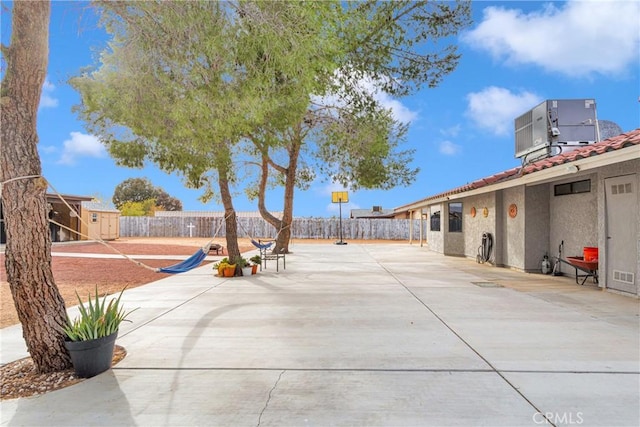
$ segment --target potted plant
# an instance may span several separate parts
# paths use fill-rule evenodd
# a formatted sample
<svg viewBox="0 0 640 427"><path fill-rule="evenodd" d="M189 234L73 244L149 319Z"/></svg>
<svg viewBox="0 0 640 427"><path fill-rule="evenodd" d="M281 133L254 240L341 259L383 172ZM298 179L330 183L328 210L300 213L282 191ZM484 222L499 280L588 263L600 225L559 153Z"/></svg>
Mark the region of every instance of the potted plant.
<svg viewBox="0 0 640 427"><path fill-rule="evenodd" d="M96 285L95 294L95 299L90 295L86 306L82 301L76 291L79 302L79 316L72 321L67 317L67 323L63 329L66 335L64 344L69 353L77 376L83 378L90 378L109 369L112 361L116 339L120 325L133 310L126 313L120 305L120 301L124 288L116 298L112 298L107 305L106 295L100 300Z"/></svg>
<svg viewBox="0 0 640 427"><path fill-rule="evenodd" d="M252 273L252 268L249 261L246 259L241 257L237 262L238 265L241 269L243 277L244 276L250 276Z"/></svg>
<svg viewBox="0 0 640 427"><path fill-rule="evenodd" d="M256 274L258 266L261 265L262 260L261 259L260 255L255 255L251 257L250 260L252 264L252 274Z"/></svg>
<svg viewBox="0 0 640 427"><path fill-rule="evenodd" d="M230 277L225 272L228 268L233 267L235 270L235 265L231 265L229 259L226 257L225 257L218 262L213 264L213 270L217 270L219 278L220 277ZM234 275L232 273L231 277Z"/></svg>

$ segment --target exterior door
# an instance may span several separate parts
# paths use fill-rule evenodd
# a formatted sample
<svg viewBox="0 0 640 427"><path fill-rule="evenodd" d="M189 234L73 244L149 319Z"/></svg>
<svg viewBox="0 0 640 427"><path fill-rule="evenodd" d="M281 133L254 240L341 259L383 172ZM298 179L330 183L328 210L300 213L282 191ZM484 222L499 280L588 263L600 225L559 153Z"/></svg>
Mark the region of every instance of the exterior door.
<svg viewBox="0 0 640 427"><path fill-rule="evenodd" d="M635 174L605 179L606 223L607 249L606 263L607 267L606 278L607 287L613 289L634 294L638 293L637 261L638 257L638 199L637 176Z"/></svg>

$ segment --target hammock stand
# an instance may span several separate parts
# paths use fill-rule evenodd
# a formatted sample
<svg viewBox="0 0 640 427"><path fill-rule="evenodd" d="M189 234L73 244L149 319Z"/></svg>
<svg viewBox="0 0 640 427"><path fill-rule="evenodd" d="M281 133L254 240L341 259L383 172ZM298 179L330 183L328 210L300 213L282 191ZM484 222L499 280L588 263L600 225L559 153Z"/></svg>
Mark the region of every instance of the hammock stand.
<svg viewBox="0 0 640 427"><path fill-rule="evenodd" d="M262 271L263 265L266 270L267 266L267 260L276 260L276 271L279 272L279 261L282 257L283 263L283 268L286 269L286 254L283 252L278 253L268 252L271 247L275 241L269 241L264 243L260 240L256 241L253 239L251 239L251 243L258 249L259 249L261 261L260 270ZM284 248L281 249L284 251Z"/></svg>
<svg viewBox="0 0 640 427"><path fill-rule="evenodd" d="M286 255L284 252L276 253L270 253L268 252L275 242L275 240L282 230L290 226L282 227L277 233L275 238L267 240L256 239L252 237L250 233L243 227L241 222L237 222L241 229L249 236L251 242L259 251L261 260L260 269L262 272L263 266L266 270L267 266L267 260L276 260L276 271L279 272L279 260L282 259L283 261L283 268L286 269Z"/></svg>

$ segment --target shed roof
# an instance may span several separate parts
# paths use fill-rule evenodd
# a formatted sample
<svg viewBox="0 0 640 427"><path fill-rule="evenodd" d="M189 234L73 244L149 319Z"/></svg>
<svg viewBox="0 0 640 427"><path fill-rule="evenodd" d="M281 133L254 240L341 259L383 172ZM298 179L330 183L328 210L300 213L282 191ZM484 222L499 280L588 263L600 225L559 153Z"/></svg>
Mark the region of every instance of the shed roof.
<svg viewBox="0 0 640 427"><path fill-rule="evenodd" d="M635 146L640 146L640 128L582 147L577 148L571 151L536 161L524 166L515 167L477 180L456 188L395 208L396 212L405 210L417 204L443 198L515 179L547 169L563 165L580 160Z"/></svg>
<svg viewBox="0 0 640 427"><path fill-rule="evenodd" d="M63 203L63 200L69 203L76 203L86 201L90 201L94 198L90 196L73 195L65 194L60 194L46 193L47 202L52 203Z"/></svg>
<svg viewBox="0 0 640 427"><path fill-rule="evenodd" d="M108 204L103 202L83 201L82 204L82 208L91 211L107 212L120 213L120 211L114 207Z"/></svg>

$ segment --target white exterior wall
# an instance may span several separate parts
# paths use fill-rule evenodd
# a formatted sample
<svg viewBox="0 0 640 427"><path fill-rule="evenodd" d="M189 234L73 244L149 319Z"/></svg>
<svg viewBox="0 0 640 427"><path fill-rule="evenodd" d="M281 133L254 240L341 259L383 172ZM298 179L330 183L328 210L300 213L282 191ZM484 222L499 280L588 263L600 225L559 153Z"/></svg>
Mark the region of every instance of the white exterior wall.
<svg viewBox="0 0 640 427"><path fill-rule="evenodd" d="M476 259L478 254L478 250L482 243L482 237L483 233L488 232L493 236L494 245L491 256L493 262L497 261L496 242L498 238L496 234L496 199L497 193L493 192L463 199L464 207L463 225L464 237L464 255L469 258ZM486 218L483 213L485 208L488 210ZM475 208L475 216L472 216L472 208Z"/></svg>
<svg viewBox="0 0 640 427"><path fill-rule="evenodd" d="M564 240L564 250L563 257L570 256L582 256L584 246L598 246L598 224L599 220L598 207L598 188L600 184L596 174L578 175L577 174L566 179L548 184L549 189L550 221L550 234L549 241L551 254L557 257L560 244ZM554 185L584 180L591 179L591 191L587 193L554 196ZM604 219L604 211L602 214Z"/></svg>
<svg viewBox="0 0 640 427"><path fill-rule="evenodd" d="M551 255L549 251L550 227L550 214L549 185L544 184L540 185L525 187L525 202L522 207L518 206L518 211L517 216L524 216L524 248L525 254L523 267L525 271L534 272L541 272L541 262L545 254Z"/></svg>
<svg viewBox="0 0 640 427"><path fill-rule="evenodd" d="M525 209L525 197L524 186L520 186L503 190L503 198L501 211L506 212L511 204L515 204L521 213L514 218L511 218L507 215L502 215L503 219L499 224L501 238L500 239L502 247L502 262L504 266L520 269L524 269L525 263L525 217L524 213Z"/></svg>

